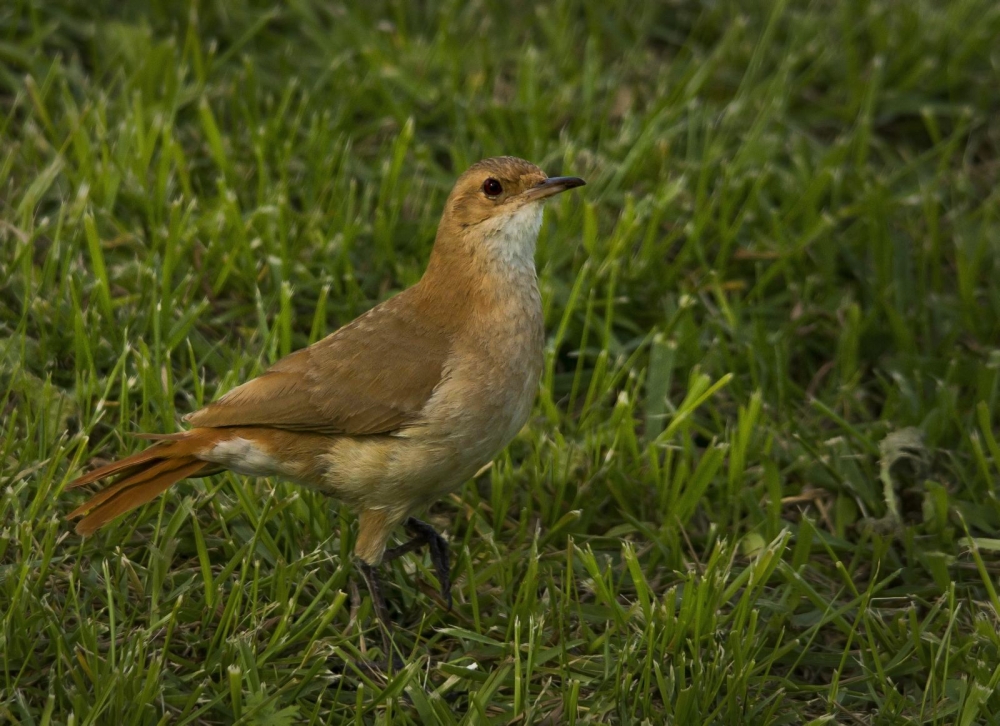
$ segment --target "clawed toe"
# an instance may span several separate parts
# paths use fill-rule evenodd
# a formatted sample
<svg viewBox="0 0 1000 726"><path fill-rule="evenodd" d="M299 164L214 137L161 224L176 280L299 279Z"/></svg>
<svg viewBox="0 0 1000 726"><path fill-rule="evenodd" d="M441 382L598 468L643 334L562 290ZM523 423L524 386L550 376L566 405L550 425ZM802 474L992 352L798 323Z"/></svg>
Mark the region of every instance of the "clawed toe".
<svg viewBox="0 0 1000 726"><path fill-rule="evenodd" d="M396 547L387 549L383 556L383 561L387 562L397 558L402 555L418 549L425 544L428 546L432 564L440 583L440 593L448 612L452 609L453 602L452 598L448 543L431 525L418 519L411 517L404 522L404 528L412 535L410 540Z"/></svg>
<svg viewBox="0 0 1000 726"><path fill-rule="evenodd" d="M446 540L436 533L429 543L431 559L441 586L441 595L445 602L447 611L451 611L453 602L452 597L449 558L449 552Z"/></svg>

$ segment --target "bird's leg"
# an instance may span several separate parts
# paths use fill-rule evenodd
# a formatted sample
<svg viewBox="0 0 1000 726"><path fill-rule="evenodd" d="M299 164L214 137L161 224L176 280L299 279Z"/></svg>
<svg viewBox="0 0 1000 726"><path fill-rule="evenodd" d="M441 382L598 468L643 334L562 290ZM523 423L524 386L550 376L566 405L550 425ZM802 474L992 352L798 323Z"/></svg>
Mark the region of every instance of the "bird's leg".
<svg viewBox="0 0 1000 726"><path fill-rule="evenodd" d="M383 555L383 561L387 562L409 552L417 550L425 544L429 547L430 556L441 586L441 596L446 601L447 610L451 610L452 602L448 543L430 524L410 516L404 523L404 527L411 536L410 540L397 547L386 549Z"/></svg>
<svg viewBox="0 0 1000 726"><path fill-rule="evenodd" d="M364 562L360 558L356 560L357 567L365 581L371 597L375 614L378 621L383 643L383 652L387 662L392 662L393 653L392 648L392 625L382 591L382 587L376 567Z"/></svg>

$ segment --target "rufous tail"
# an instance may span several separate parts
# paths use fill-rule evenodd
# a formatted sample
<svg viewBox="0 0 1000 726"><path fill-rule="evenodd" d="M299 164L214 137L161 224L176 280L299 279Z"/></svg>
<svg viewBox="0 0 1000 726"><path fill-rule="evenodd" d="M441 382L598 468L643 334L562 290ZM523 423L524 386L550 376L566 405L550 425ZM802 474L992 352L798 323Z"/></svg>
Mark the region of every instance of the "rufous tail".
<svg viewBox="0 0 1000 726"><path fill-rule="evenodd" d="M157 442L141 452L98 468L68 484L67 488L77 487L117 475L115 481L69 514L70 518L87 514L76 526L76 532L81 535L89 535L115 518L150 501L178 481L190 477L204 476L220 469L219 465L199 459L197 455L228 436L223 430L201 428L176 434L139 436Z"/></svg>

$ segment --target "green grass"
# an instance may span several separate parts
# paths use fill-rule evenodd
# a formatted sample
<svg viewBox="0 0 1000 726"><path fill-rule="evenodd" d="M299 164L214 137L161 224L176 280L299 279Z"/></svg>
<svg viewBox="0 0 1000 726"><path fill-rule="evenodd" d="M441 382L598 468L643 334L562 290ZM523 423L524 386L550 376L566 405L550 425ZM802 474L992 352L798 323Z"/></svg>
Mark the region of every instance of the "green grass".
<svg viewBox="0 0 1000 726"><path fill-rule="evenodd" d="M1000 6L994 0L670 2L294 2L272 8L247 2L9 2L0 11L0 718L14 724L487 724L986 724L1000 719L1000 444L1000 53ZM180 416L419 279L449 185L469 162L502 152L530 158L550 172L583 175L589 186L550 205L537 254L549 335L545 375L532 420L491 469L428 513L451 540L457 597L451 614L435 607L433 570L425 556L408 557L388 570L388 595L410 663L386 680L335 667L378 645L369 599L351 600L353 522L333 501L286 483L225 475L186 483L86 541L62 517L86 495L61 489L92 462L139 448L131 432L177 430Z"/></svg>

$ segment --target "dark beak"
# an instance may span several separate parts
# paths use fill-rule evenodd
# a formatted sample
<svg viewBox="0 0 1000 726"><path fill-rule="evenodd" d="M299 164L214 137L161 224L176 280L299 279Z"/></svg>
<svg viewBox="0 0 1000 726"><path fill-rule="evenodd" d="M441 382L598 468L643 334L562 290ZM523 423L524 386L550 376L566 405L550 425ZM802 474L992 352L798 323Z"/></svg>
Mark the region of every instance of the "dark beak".
<svg viewBox="0 0 1000 726"><path fill-rule="evenodd" d="M523 192L524 201L536 201L544 199L567 190L585 185L586 183L583 179L575 177L550 177L531 188Z"/></svg>

